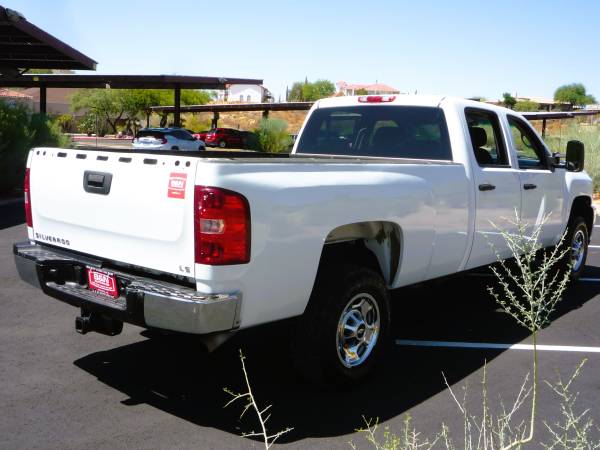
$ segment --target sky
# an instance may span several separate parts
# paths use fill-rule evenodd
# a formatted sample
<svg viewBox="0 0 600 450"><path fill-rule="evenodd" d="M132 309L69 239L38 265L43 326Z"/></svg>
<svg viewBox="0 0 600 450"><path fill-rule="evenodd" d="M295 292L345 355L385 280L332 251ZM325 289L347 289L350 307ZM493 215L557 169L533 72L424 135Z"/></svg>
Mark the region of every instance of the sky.
<svg viewBox="0 0 600 450"><path fill-rule="evenodd" d="M114 0L0 0L3 6L18 10L31 22L97 61L99 74L169 74L260 78L277 100L294 81L325 79L358 83L385 83L407 93L454 95L466 97L481 96L495 100L504 92L525 96L552 97L555 89L565 83L582 82L590 93L600 99L600 1L592 0L412 1L341 1L333 0L212 2L185 0L160 1Z"/></svg>

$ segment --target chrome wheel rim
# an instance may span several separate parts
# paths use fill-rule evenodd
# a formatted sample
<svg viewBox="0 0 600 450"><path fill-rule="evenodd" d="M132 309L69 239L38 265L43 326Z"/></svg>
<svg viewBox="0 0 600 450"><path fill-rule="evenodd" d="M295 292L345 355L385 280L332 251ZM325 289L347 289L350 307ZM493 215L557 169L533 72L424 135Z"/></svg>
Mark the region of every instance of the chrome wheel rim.
<svg viewBox="0 0 600 450"><path fill-rule="evenodd" d="M356 295L348 302L341 315L338 325L336 337L336 345L339 359L344 366L349 368L358 366L364 362L369 356L377 342L380 331L380 314L378 306L373 296L367 293L361 293Z"/></svg>
<svg viewBox="0 0 600 450"><path fill-rule="evenodd" d="M585 233L580 229L574 234L571 246L571 256L572 272L578 272L581 267L582 266L585 254L585 248L586 242Z"/></svg>

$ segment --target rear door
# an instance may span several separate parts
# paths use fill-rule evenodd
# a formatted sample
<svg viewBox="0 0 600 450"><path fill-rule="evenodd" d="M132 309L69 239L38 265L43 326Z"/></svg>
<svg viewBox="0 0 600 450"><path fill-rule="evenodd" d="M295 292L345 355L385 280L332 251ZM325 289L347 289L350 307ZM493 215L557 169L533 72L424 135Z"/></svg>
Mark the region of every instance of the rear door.
<svg viewBox="0 0 600 450"><path fill-rule="evenodd" d="M180 275L193 276L194 258L193 207L194 175L198 159L194 158L168 155L153 155L148 153L87 151L56 149L35 149L30 171L34 237L37 241L107 259Z"/></svg>
<svg viewBox="0 0 600 450"><path fill-rule="evenodd" d="M472 152L473 177L475 185L475 230L472 249L467 265L468 269L489 264L497 260L496 252L502 259L511 256L499 229L514 232L516 227L511 223L521 211L521 203L520 180L518 172L512 165L506 145L499 117L494 111L474 108L467 108L465 112Z"/></svg>
<svg viewBox="0 0 600 450"><path fill-rule="evenodd" d="M518 170L522 189L522 211L521 216L524 222L532 226L546 221L540 236L543 246L555 245L564 229L562 216L564 197L564 174L563 169L555 169L550 164L549 153L540 139L529 124L520 118L509 114L507 118L511 134L510 139L511 145L517 157Z"/></svg>

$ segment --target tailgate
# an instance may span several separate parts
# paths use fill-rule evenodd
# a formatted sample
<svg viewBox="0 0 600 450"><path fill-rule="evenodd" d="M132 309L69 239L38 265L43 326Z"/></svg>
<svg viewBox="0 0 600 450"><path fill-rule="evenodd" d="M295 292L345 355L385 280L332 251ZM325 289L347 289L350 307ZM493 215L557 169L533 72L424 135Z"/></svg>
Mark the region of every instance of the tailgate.
<svg viewBox="0 0 600 450"><path fill-rule="evenodd" d="M107 259L179 275L193 276L194 260L193 206L194 176L198 159L193 157L143 154L128 152L89 151L41 148L33 150L30 169L31 196L34 237L36 241L47 243Z"/></svg>

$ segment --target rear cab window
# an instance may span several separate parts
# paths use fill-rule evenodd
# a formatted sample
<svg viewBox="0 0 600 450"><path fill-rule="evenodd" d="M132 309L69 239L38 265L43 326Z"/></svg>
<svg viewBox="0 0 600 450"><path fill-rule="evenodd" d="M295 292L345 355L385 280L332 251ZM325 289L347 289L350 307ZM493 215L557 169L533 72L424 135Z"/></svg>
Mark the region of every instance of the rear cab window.
<svg viewBox="0 0 600 450"><path fill-rule="evenodd" d="M142 130L137 133L136 138L151 137L151 138L160 139L164 138L165 135L166 134L160 131L146 130Z"/></svg>
<svg viewBox="0 0 600 450"><path fill-rule="evenodd" d="M313 111L300 137L296 150L300 154L311 154L420 159L452 161L452 154L445 116L442 109L437 107L405 106L393 106L354 106L322 108Z"/></svg>

